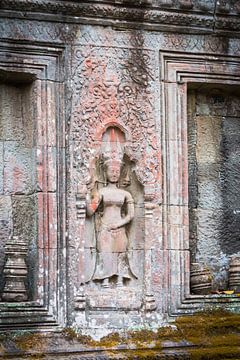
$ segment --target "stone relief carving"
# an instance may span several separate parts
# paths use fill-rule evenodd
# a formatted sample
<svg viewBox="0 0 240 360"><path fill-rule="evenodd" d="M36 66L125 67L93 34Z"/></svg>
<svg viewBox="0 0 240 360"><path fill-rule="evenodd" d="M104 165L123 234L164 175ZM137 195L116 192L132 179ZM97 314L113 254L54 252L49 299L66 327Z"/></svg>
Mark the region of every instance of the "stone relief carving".
<svg viewBox="0 0 240 360"><path fill-rule="evenodd" d="M73 165L77 171L79 183L87 184L91 177L91 165L97 155L99 144L98 134L101 134L108 125L116 123L128 134L126 152L130 159L136 162L136 173L139 181L143 184L157 180L159 169L159 154L157 153L154 112L153 105L155 92L153 85L154 75L153 71L155 64L151 52L126 49L109 49L97 48L91 49L87 47L83 49L76 49L74 59L75 66L72 80L75 88L75 95L73 101L73 120L72 133L74 144L74 156ZM81 131L78 130L81 123Z"/></svg>
<svg viewBox="0 0 240 360"><path fill-rule="evenodd" d="M158 202L161 196L160 187L160 155L157 143L154 103L156 90L155 85L157 73L155 76L156 60L155 53L148 50L109 48L86 46L75 48L73 59L72 85L73 91L70 130L70 147L72 172L70 189L77 195L77 211L73 209L76 219L70 223L70 232L75 235L74 246L76 250L74 255L78 276L75 287L75 306L79 311L85 307L82 297L86 295L86 304L99 307L113 306L112 298L116 295L115 287L119 285L116 303L125 308L141 308L143 291L151 296L151 284L143 281L144 276L151 277L151 268L145 258L148 254L148 246L145 242L145 231L149 232L150 220L145 218L145 202ZM110 130L123 136L121 154L114 151L112 141L110 148L106 148L106 136ZM142 44L143 39L132 36L131 44ZM130 298L126 301L124 291L132 292ZM95 200L94 216L89 210ZM97 300L96 291L101 290L101 299ZM111 180L115 171L117 174L115 180ZM104 241L108 246L102 251ZM86 199L86 191L90 194ZM119 181L119 188L115 186Z"/></svg>
<svg viewBox="0 0 240 360"><path fill-rule="evenodd" d="M109 43L118 48L125 48L129 47L129 39L134 31L114 32L109 29L105 32L97 32L90 31L88 26L82 28L81 32L81 36L78 36L79 25L70 24L66 25L57 23L53 24L47 22L43 28L41 21L35 21L32 27L32 21L17 22L13 19L2 19L0 26L0 32L3 38L6 37L30 40L52 42L52 41L61 43L64 41L71 43L78 42L85 46L87 45L102 46L107 43ZM180 51L202 52L219 53L224 53L236 55L240 52L239 42L237 38L230 38L221 36L201 35L184 35L176 33L172 34L158 32L160 33L151 33L151 37L146 33L144 36L144 44L135 44L133 48L142 47L152 49L176 49ZM226 25L223 19L222 21L224 26L228 28L230 24L234 29L237 24L232 25L233 21L231 17L231 24L228 20ZM139 35L139 30L134 30L135 37Z"/></svg>
<svg viewBox="0 0 240 360"><path fill-rule="evenodd" d="M230 5L225 1L218 2L216 9L218 17L212 16L214 12L214 8L213 3L205 0L201 0L193 2L189 0L181 0L172 2L168 0L150 4L149 9L143 8L142 10L139 6L133 7L119 7L113 2L109 4L94 3L96 4L70 2L60 1L56 4L49 1L34 1L22 0L20 4L15 0L2 0L1 5L3 9L12 9L30 12L34 11L46 12L55 16L60 12L61 15L62 11L70 16L82 16L87 17L91 16L98 17L105 23L115 19L129 21L141 21L142 25L143 21L152 22L152 25L157 27L159 24L167 26L171 25L184 26L195 26L209 28L214 28L215 23L221 27L230 26L232 21L235 25L231 27L231 30L239 30L239 21L235 18L239 11L239 6L237 1ZM218 21L218 18L224 15L225 15L223 20ZM180 11L176 14L173 10L179 9ZM232 15L227 17L226 14ZM196 11L201 12L196 14ZM192 9L194 12L190 12Z"/></svg>
<svg viewBox="0 0 240 360"><path fill-rule="evenodd" d="M108 131L111 140L105 143L102 155L102 164L105 180L105 186L95 193L93 197L87 199L87 215L91 216L99 211L100 206L102 205L102 209L95 224L96 234L96 264L92 279L94 281L101 281L103 287L109 287L111 280L115 278L117 286L122 286L128 280L137 276L134 271L128 258L128 248L129 240L127 236L126 226L131 222L134 217L134 201L131 194L127 191L120 188L118 186L120 180L121 168L123 164L123 150L118 140L118 133L117 128L111 127Z"/></svg>

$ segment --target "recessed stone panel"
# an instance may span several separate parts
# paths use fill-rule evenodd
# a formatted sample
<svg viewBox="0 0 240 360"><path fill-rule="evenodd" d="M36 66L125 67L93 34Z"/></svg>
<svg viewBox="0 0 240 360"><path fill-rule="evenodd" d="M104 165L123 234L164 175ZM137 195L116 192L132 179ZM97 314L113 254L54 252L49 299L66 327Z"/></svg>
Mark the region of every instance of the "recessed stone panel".
<svg viewBox="0 0 240 360"><path fill-rule="evenodd" d="M228 276L227 272L230 256L240 252L239 236L240 232L239 221L239 205L240 200L239 193L240 178L238 167L240 156L240 120L238 108L236 101L237 96L232 94L231 87L210 89L206 87L206 94L203 90L189 93L189 110L188 114L189 124L189 183L190 223L190 247L192 255L192 259L211 268L213 275L213 288L227 288L227 282ZM193 98L196 102L196 108L190 104Z"/></svg>

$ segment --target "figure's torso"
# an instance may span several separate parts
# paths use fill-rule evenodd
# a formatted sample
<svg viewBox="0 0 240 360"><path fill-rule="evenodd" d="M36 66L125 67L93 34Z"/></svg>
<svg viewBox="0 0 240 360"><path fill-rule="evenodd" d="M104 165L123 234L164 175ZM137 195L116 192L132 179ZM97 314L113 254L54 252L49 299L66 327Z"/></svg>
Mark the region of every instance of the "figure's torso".
<svg viewBox="0 0 240 360"><path fill-rule="evenodd" d="M104 210L102 218L103 223L106 224L112 224L116 221L120 220L122 216L121 215L121 209L125 201L126 197L128 193L124 190L116 188L110 188L106 187L101 190L102 202L103 202Z"/></svg>

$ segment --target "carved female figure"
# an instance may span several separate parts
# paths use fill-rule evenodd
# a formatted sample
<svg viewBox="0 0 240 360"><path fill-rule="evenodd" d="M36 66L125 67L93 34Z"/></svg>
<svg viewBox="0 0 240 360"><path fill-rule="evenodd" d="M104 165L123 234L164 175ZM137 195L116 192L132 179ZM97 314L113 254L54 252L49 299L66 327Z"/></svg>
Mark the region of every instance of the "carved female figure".
<svg viewBox="0 0 240 360"><path fill-rule="evenodd" d="M98 192L92 200L87 202L87 214L90 216L94 214L98 209L101 203L103 207L103 212L100 218L100 225L96 235L96 242L97 254L96 265L92 280L101 281L103 287L109 287L109 280L115 276L117 286L122 286L124 282L124 279L130 279L136 276L131 269L127 254L128 246L128 240L126 232L126 226L134 217L134 204L132 196L129 192L117 187L117 185L120 175L122 161L116 158L105 160L104 165L107 181L107 186L99 190Z"/></svg>

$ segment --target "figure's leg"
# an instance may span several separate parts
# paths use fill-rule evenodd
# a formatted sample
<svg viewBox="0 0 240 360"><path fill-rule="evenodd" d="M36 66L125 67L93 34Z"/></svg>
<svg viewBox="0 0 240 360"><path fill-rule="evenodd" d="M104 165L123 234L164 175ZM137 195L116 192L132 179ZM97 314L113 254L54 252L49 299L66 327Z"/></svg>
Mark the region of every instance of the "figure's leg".
<svg viewBox="0 0 240 360"><path fill-rule="evenodd" d="M107 288L109 288L109 278L106 278L103 280L102 287Z"/></svg>
<svg viewBox="0 0 240 360"><path fill-rule="evenodd" d="M122 287L123 285L123 277L119 276L118 275L117 282L116 286L118 287Z"/></svg>

